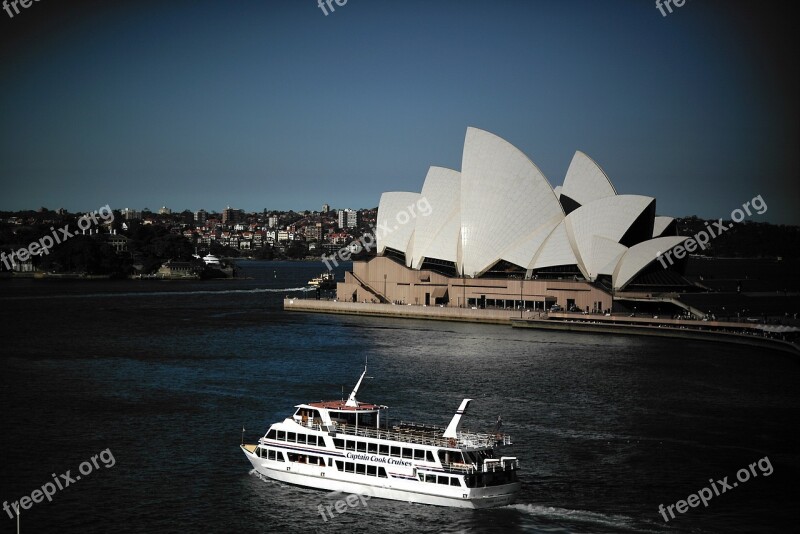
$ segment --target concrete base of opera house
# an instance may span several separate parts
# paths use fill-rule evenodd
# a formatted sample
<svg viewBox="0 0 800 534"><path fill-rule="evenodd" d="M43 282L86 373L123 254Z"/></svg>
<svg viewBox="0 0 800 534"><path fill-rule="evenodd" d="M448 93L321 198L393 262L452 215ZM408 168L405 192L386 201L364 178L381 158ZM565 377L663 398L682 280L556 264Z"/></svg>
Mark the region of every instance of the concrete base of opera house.
<svg viewBox="0 0 800 534"><path fill-rule="evenodd" d="M346 273L344 282L337 283L337 300L284 299L284 310L293 311L501 324L519 327L578 332L628 334L728 342L787 350L797 354L798 346L767 335L754 324L650 317L633 317L605 314L613 309L614 297L602 289L584 281L542 279L466 278L453 278L428 270L412 270L388 257L375 257L369 260L353 262L353 270ZM703 313L677 301L674 296L627 293L620 299L658 303L702 317ZM588 314L549 312L554 303L566 308L573 307Z"/></svg>
<svg viewBox="0 0 800 534"><path fill-rule="evenodd" d="M483 308L516 309L518 314L519 306L534 311L546 311L556 303L568 310L572 305L582 311L593 312L611 311L612 305L612 295L584 281L542 279L498 278L469 278L449 277L433 271L411 269L387 257L379 256L366 261L353 261L353 271L345 273L345 280L337 285L337 297L340 302L399 304L429 307L443 305L446 309Z"/></svg>
<svg viewBox="0 0 800 534"><path fill-rule="evenodd" d="M416 319L423 319L501 324L510 326L512 317L519 317L521 313L517 310L496 310L461 308L438 306L420 306L373 303L294 299L288 298L284 300L284 310L310 312L373 316ZM530 317L530 312L524 315Z"/></svg>

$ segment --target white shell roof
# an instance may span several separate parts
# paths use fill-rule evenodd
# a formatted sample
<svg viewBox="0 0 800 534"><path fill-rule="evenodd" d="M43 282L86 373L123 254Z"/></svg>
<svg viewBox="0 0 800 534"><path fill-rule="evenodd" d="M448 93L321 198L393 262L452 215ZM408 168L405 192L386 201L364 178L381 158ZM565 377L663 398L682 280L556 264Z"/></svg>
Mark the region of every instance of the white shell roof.
<svg viewBox="0 0 800 534"><path fill-rule="evenodd" d="M619 195L603 198L582 206L569 214L566 218L566 231L578 260L578 266L587 278L594 279L590 274L605 265L600 265L606 256L598 257L597 262L593 258L593 242L595 237L602 237L614 242L618 243L639 216L654 200L650 197L635 195Z"/></svg>
<svg viewBox="0 0 800 534"><path fill-rule="evenodd" d="M429 215L417 214L412 255L413 260L412 267L418 270L425 258L434 258L453 262L457 262L457 247L460 228L460 172L442 167L431 166L429 170L422 189L421 198L426 199L431 208Z"/></svg>
<svg viewBox="0 0 800 534"><path fill-rule="evenodd" d="M588 273L588 280L594 281L600 274L612 275L614 270L622 256L627 252L628 248L617 242L598 235L592 237L592 243L589 257L585 263Z"/></svg>
<svg viewBox="0 0 800 534"><path fill-rule="evenodd" d="M681 236L669 236L652 239L638 244L630 248L622 257L618 263L613 274L613 285L615 289L622 289L637 275L645 268L658 258L660 254L665 253L685 241L689 237Z"/></svg>
<svg viewBox="0 0 800 534"><path fill-rule="evenodd" d="M539 269L550 267L565 265L573 265L579 263L573 251L566 233L566 222L563 218L558 225L550 234L542 246L537 252L528 269Z"/></svg>
<svg viewBox="0 0 800 534"><path fill-rule="evenodd" d="M517 148L494 134L475 128L468 128L465 138L461 172L441 167L430 167L421 194L406 192L386 192L381 197L376 230L377 254L383 254L387 246L405 253L407 266L419 269L426 258L455 262L459 272L469 276L479 276L501 259L532 270L564 265L576 265L588 280L594 280L601 274L613 275L615 288L621 288L656 258L657 250L668 250L683 241L684 237L658 237L674 219L667 217L655 217L653 236L657 237L628 249L619 242L641 215L655 201L651 197L636 195L617 195L605 172L590 158L579 150L575 153L565 179L562 193L582 205L565 217L556 192L536 165ZM425 200L432 208L427 216L409 207Z"/></svg>
<svg viewBox="0 0 800 534"><path fill-rule="evenodd" d="M654 221L653 238L660 237L669 224L673 222L675 218L663 216L655 216Z"/></svg>
<svg viewBox="0 0 800 534"><path fill-rule="evenodd" d="M414 233L417 217L412 216L409 206L414 206L414 213L416 213L416 203L421 197L420 193L404 192L386 192L381 195L376 224L376 250L378 254L382 254L387 246L391 248L407 253L411 239ZM406 254L408 263L409 254Z"/></svg>
<svg viewBox="0 0 800 534"><path fill-rule="evenodd" d="M598 164L583 152L576 151L570 164L560 193L576 201L581 205L585 205L593 201L603 198L617 195L616 191L606 174Z"/></svg>
<svg viewBox="0 0 800 534"><path fill-rule="evenodd" d="M498 136L476 128L468 128L464 145L461 175L461 256L458 261L466 275L473 276L483 273L506 254L518 261L527 255L519 253L519 249L526 240L536 241L537 234L542 234L540 243L546 236L546 226L555 227L559 214L563 217L563 211L549 183L535 164L521 151ZM536 250L530 250L527 256L531 260Z"/></svg>

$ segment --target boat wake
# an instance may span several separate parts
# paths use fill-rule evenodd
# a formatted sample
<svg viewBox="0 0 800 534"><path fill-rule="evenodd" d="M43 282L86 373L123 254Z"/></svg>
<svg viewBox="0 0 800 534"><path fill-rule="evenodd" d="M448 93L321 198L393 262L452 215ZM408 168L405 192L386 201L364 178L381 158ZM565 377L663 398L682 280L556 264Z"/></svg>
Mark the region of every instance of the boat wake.
<svg viewBox="0 0 800 534"><path fill-rule="evenodd" d="M312 287L293 287L289 288L263 288L227 290L204 290L182 291L153 291L131 292L114 292L82 294L60 295L50 295L7 297L0 297L0 300L38 300L62 298L92 298L115 297L136 297L169 296L208 295L243 294L269 293L308 292L316 290Z"/></svg>
<svg viewBox="0 0 800 534"><path fill-rule="evenodd" d="M613 514L605 514L583 510L574 510L542 505L517 503L504 507L518 510L523 513L548 520L572 524L594 525L606 527L615 531L642 532L647 532L641 529L641 525L632 518L623 515Z"/></svg>

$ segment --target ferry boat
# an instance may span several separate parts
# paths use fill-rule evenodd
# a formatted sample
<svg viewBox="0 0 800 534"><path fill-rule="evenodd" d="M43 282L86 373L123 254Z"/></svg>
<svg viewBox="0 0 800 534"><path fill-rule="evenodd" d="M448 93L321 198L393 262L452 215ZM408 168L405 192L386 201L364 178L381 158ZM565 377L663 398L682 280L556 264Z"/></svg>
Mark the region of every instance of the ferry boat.
<svg viewBox="0 0 800 534"><path fill-rule="evenodd" d="M347 400L321 401L297 405L294 415L272 425L257 444L241 444L241 449L258 473L272 479L301 486L417 503L464 508L486 508L512 504L521 486L517 476L519 461L515 456L499 456L498 450L511 444L511 437L499 431L500 419L494 432L480 433L461 430L461 422L472 399L464 399L446 428L413 423L402 423L390 426L387 406L360 402L355 399L367 371L366 367Z"/></svg>
<svg viewBox="0 0 800 534"><path fill-rule="evenodd" d="M319 276L312 279L308 282L308 285L322 289L330 289L336 286L335 276L332 272L327 272L319 275Z"/></svg>

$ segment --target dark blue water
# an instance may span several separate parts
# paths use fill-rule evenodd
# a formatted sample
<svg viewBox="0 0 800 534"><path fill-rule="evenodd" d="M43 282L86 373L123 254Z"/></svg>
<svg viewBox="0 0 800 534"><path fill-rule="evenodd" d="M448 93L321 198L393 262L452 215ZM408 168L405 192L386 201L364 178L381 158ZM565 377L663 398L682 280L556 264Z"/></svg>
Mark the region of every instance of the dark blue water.
<svg viewBox="0 0 800 534"><path fill-rule="evenodd" d="M107 448L115 461L112 467L99 466L52 497L22 512L21 532L558 532L794 532L800 465L795 429L800 415L800 366L792 358L770 352L732 346L657 339L520 331L500 326L286 313L279 306L284 295L311 296L300 288L322 268L316 263L251 262L240 265L248 280L191 282L0 280L2 442L0 500L14 502L70 469L74 478L81 464ZM516 443L512 453L521 458L523 489L516 505L492 510L470 511L374 500L324 520L317 510L346 496L259 481L238 447L243 435L251 442L300 402L338 397L352 387L369 355L371 379L361 388L360 400L389 404L392 417L445 425L463 397L475 398L465 425L480 431L492 425L499 414ZM768 477L756 467L758 475L665 523L657 510L710 486L709 478L736 481L736 472L767 456L774 471ZM0 532L15 532L16 523L0 510Z"/></svg>

